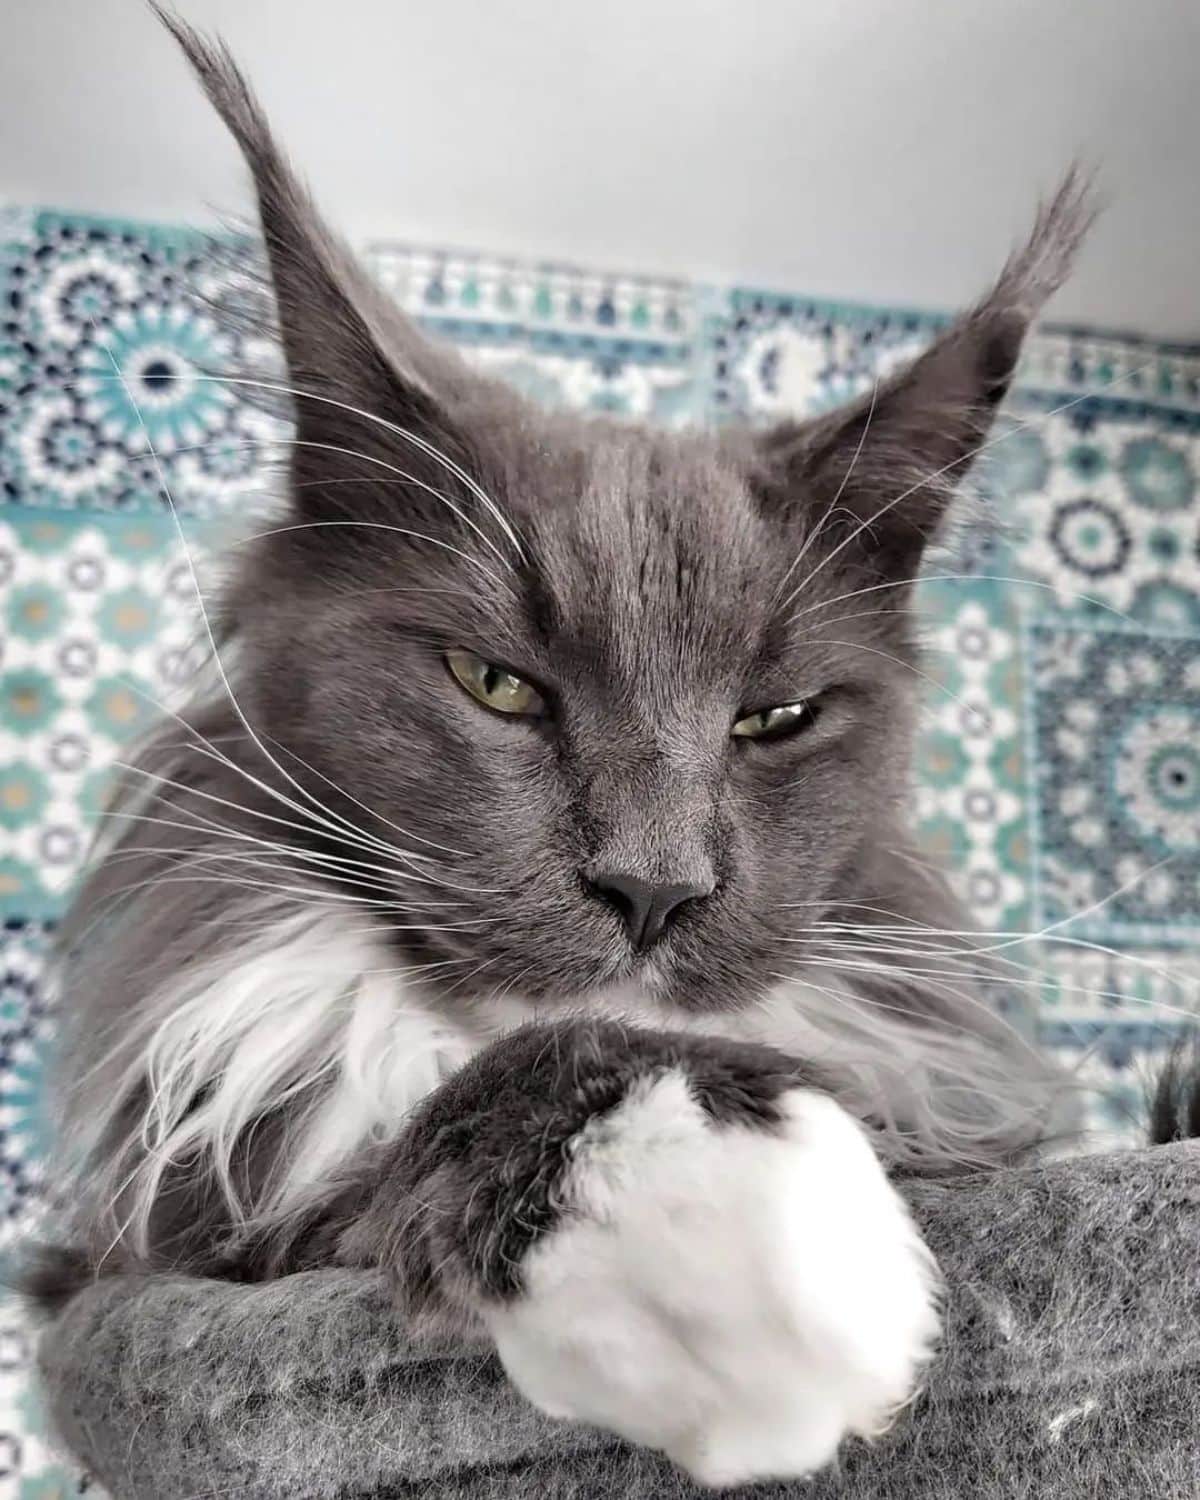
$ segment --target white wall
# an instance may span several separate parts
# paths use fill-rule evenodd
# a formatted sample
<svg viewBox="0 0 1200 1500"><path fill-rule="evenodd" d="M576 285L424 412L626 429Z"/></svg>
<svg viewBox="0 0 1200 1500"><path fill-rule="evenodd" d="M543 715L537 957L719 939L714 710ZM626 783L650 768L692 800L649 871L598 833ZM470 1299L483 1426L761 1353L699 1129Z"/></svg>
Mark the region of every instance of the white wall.
<svg viewBox="0 0 1200 1500"><path fill-rule="evenodd" d="M412 238L625 267L713 275L849 298L943 307L971 296L1027 221L1034 197L1078 150L1100 165L1110 207L1054 317L1200 338L1200 0L177 0L186 17L221 28L253 76L282 134L331 214L352 236ZM235 155L151 15L135 0L0 0L0 198L196 222L247 203Z"/></svg>

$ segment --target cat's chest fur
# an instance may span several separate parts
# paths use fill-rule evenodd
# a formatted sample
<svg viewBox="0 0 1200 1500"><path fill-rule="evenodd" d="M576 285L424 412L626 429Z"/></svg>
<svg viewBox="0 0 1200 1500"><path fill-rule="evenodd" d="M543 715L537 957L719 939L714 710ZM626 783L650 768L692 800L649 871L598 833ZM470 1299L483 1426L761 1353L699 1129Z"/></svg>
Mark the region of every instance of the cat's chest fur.
<svg viewBox="0 0 1200 1500"><path fill-rule="evenodd" d="M814 1018L829 1011L831 991L793 981L762 1000L715 1014L693 1015L655 1000L646 985L632 982L537 1005L513 993L498 996L469 990L442 999L421 981L420 970L401 967L384 940L360 916L332 906L290 914L263 928L251 949L232 948L180 977L180 992L155 1040L152 1070L159 1082L149 1122L166 1143L176 1125L211 1147L236 1136L240 1122L262 1115L281 1094L312 1098L290 1134L289 1159L277 1180L275 1210L321 1178L360 1144L392 1135L415 1105L475 1054L518 1025L573 1013L764 1042L819 1059L831 1049L828 1036ZM183 1120L170 1119L170 1100L204 1074L204 1102ZM850 1005L850 995L838 991L839 1008Z"/></svg>

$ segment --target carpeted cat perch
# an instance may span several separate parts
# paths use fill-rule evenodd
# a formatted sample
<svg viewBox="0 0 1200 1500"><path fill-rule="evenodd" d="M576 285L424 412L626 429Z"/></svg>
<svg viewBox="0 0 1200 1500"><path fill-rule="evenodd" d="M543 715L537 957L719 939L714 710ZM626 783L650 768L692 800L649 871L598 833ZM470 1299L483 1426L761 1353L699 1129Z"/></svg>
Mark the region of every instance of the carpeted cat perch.
<svg viewBox="0 0 1200 1500"><path fill-rule="evenodd" d="M702 1493L660 1458L593 1431L551 1422L515 1395L492 1357L416 1348L390 1309L383 1279L373 1275L329 1270L253 1287L182 1278L105 1282L80 1295L43 1337L39 1360L57 1425L66 1443L117 1500L234 1496L252 1500L321 1500L360 1497L678 1500ZM1200 1492L1200 1143L1058 1162L947 1184L914 1184L906 1194L946 1274L949 1290L946 1338L924 1394L877 1445L846 1444L838 1470L808 1481L724 1493L828 1500L1034 1500L1111 1496L1129 1500L1187 1500ZM165 1370L185 1400L158 1396Z"/></svg>

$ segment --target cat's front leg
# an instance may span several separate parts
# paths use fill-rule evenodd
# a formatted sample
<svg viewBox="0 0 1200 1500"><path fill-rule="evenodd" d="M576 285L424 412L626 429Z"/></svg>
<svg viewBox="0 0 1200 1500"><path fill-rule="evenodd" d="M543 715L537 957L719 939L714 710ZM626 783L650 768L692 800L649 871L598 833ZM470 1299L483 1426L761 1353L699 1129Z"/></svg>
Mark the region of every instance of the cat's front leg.
<svg viewBox="0 0 1200 1500"><path fill-rule="evenodd" d="M412 1309L432 1298L472 1308L486 1326L512 1381L533 1403L554 1416L584 1420L665 1452L699 1480L714 1485L805 1474L829 1462L845 1435L879 1433L912 1394L937 1337L936 1270L901 1200L886 1178L864 1133L803 1066L764 1048L587 1022L524 1029L495 1044L425 1102L408 1131L396 1177L360 1227L382 1244Z"/></svg>

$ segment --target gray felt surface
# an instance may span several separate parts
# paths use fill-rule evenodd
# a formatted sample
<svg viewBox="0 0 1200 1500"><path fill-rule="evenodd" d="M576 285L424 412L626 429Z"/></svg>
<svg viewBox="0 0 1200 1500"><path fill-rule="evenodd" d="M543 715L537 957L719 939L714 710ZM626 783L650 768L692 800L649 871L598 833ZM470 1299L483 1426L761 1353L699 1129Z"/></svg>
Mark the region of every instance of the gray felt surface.
<svg viewBox="0 0 1200 1500"><path fill-rule="evenodd" d="M301 1500L381 1496L483 1500L686 1497L702 1494L663 1461L594 1432L552 1422L532 1410L508 1387L496 1362L484 1354L422 1351L408 1343L377 1276L330 1270L252 1287L189 1279L113 1280L82 1293L42 1338L40 1362L62 1438L118 1500L158 1500L226 1496L260 1500ZM1192 1500L1200 1488L1200 1143L1046 1164L948 1185L914 1184L907 1193L950 1285L947 1336L924 1395L881 1443L845 1445L838 1470L808 1482L727 1493L825 1500L1023 1500L1110 1496L1125 1500Z"/></svg>

